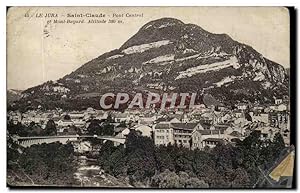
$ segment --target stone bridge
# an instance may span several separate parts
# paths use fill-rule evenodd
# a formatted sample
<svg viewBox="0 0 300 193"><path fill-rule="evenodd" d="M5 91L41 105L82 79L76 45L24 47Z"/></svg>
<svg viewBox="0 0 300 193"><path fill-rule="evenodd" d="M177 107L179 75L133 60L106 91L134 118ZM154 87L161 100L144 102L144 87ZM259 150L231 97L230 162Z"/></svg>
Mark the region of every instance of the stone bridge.
<svg viewBox="0 0 300 193"><path fill-rule="evenodd" d="M34 136L24 137L16 136L12 137L18 142L18 144L24 147L30 147L31 145L38 144L46 143L46 144L55 142L59 142L63 144L65 144L72 141L76 141L82 138L93 138L102 140L106 141L110 141L115 142L120 144L124 144L126 138L122 138L113 136L106 136L88 135L64 135L60 136Z"/></svg>

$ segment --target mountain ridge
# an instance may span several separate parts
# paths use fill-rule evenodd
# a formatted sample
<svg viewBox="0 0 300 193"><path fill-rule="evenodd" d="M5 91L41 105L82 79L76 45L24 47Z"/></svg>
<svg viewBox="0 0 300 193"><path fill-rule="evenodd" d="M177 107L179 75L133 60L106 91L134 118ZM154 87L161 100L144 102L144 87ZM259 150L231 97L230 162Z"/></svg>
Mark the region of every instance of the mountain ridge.
<svg viewBox="0 0 300 193"><path fill-rule="evenodd" d="M80 100L78 98L96 98L107 92L126 92L133 93L138 91L151 92L196 92L200 95L211 94L221 102L230 103L250 101L260 103L271 102L274 97L288 97L288 79L284 67L266 58L250 46L236 41L226 34L213 34L194 24L185 24L180 20L172 18L163 18L146 23L140 28L137 33L130 38L119 48L103 54L83 65L71 73L56 81L50 81L24 91L22 95L23 105L27 99L31 101L29 105L47 103L43 106L59 106L68 101ZM52 105L48 104L50 98Z"/></svg>

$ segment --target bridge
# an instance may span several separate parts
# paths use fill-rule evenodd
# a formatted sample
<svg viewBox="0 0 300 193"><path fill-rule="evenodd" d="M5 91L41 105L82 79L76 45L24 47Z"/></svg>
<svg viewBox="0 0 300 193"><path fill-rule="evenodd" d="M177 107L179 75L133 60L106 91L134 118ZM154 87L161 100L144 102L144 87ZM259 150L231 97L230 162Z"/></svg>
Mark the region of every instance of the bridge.
<svg viewBox="0 0 300 193"><path fill-rule="evenodd" d="M63 144L65 144L69 142L80 140L82 138L91 138L98 139L106 141L110 141L115 142L120 144L124 144L126 139L126 138L119 137L113 136L107 136L89 135L63 135L59 136L32 136L26 137L14 136L13 139L17 141L18 144L24 147L29 147L32 145L37 144L41 144L46 143L46 144L55 142L59 142Z"/></svg>

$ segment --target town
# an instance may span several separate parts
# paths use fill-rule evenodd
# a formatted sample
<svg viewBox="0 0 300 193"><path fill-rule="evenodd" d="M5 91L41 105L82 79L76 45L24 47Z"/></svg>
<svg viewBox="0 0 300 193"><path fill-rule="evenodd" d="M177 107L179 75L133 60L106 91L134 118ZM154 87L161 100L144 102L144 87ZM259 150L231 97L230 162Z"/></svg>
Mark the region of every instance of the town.
<svg viewBox="0 0 300 193"><path fill-rule="evenodd" d="M122 112L98 110L92 108L88 108L83 111L63 111L62 109L50 110L32 110L22 113L18 111L12 111L8 112L8 122L17 125L21 125L20 131L23 126L35 125L36 134L43 132L49 120L54 121L56 130L55 135L61 136L66 135L82 135L87 134L87 130L92 120L110 120L110 124L113 125L113 136L120 138L126 138L131 130L137 131L143 136L151 138L157 146L161 145L176 144L191 149L197 149L212 148L219 144L233 144L246 138L253 131L259 131L262 139L267 139L272 140L276 133L280 133L284 140L286 146L290 146L290 114L290 106L288 100L282 99L274 99L274 103L267 105L240 103L230 108L223 105L218 106L201 104L197 105L193 105L193 108L188 110L182 109L166 109L159 111L156 109L127 109ZM91 146L86 144L79 143L78 151L90 151ZM121 144L115 142L115 146Z"/></svg>

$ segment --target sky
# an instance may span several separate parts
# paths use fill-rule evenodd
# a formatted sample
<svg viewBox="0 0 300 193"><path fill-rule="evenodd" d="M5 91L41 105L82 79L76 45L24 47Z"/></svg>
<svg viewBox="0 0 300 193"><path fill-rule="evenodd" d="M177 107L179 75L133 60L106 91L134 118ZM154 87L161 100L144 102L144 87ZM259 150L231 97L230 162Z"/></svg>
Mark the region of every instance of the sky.
<svg viewBox="0 0 300 193"><path fill-rule="evenodd" d="M107 52L118 48L131 37L145 24L150 21L164 17L172 17L180 20L186 23L193 23L212 33L225 33L235 40L247 44L251 46L267 58L280 64L287 68L290 64L289 35L289 14L287 9L282 7L14 7L8 10L7 19L7 89L18 89L22 90L40 84L49 80L56 80L72 72L85 63ZM115 14L124 14L124 17L114 18L122 21L122 23L70 24L47 24L48 20L53 20L53 18L35 17L40 13L51 13L58 14L58 19L66 19L67 14L83 13L100 14L106 14L106 19L110 18ZM133 14L142 14L143 17L125 17L126 13ZM31 17L25 17L26 12ZM72 18L71 19L79 20L82 18Z"/></svg>

